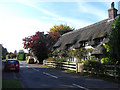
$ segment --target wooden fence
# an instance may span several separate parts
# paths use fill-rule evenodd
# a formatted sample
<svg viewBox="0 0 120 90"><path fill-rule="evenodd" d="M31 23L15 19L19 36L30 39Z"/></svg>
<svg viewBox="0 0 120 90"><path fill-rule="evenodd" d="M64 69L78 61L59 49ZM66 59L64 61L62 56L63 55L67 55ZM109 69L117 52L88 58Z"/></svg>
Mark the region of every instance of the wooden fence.
<svg viewBox="0 0 120 90"><path fill-rule="evenodd" d="M64 69L69 70L73 70L77 72L75 73L80 72L87 72L86 70L83 70L83 64L82 63L78 63L66 62L57 63L59 62L56 63L55 61L45 61L44 59L43 64L43 65L50 66L51 67ZM106 75L117 77L120 76L119 73L120 75L120 66L116 65L118 66L112 65L104 65L105 70L104 73ZM89 71L90 74L92 72L90 71Z"/></svg>
<svg viewBox="0 0 120 90"><path fill-rule="evenodd" d="M118 65L104 65L105 69L105 74L111 76L117 77L120 76L119 73L120 75L120 66Z"/></svg>
<svg viewBox="0 0 120 90"><path fill-rule="evenodd" d="M78 66L76 65L77 63L63 62L59 62L61 63L57 62L57 63L54 61L45 61L44 59L43 64L43 65L50 66L51 67L64 69L68 70L72 70L76 71L78 69L76 67Z"/></svg>

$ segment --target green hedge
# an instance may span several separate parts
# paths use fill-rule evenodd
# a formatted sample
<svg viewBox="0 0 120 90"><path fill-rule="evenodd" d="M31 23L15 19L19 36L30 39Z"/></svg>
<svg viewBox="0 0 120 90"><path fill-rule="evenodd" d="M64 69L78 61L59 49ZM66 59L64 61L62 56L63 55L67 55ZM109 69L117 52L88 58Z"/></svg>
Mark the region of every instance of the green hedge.
<svg viewBox="0 0 120 90"><path fill-rule="evenodd" d="M20 60L25 60L26 58L25 57L25 53L19 53L17 59Z"/></svg>
<svg viewBox="0 0 120 90"><path fill-rule="evenodd" d="M98 61L92 59L88 59L84 61L84 69L87 71L91 71L91 73L98 74L103 74L104 72L104 68L103 64L102 64Z"/></svg>

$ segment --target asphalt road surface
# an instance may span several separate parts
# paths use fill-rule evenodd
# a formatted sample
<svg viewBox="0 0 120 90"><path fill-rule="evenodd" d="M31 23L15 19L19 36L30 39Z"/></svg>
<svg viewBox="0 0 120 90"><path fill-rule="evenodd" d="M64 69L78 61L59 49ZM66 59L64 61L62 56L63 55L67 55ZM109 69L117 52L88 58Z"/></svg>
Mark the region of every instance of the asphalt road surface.
<svg viewBox="0 0 120 90"><path fill-rule="evenodd" d="M13 79L17 79L21 81L24 88L76 88L84 90L91 90L95 89L96 90L96 89L100 90L107 89L112 89L110 90L115 89L120 90L120 85L113 83L105 81L92 78L85 77L71 73L64 72L62 71L49 68L42 67L41 65L29 64L28 64L25 62L20 62L20 72L16 73L18 72L4 72L3 70L2 76L3 74L2 78L7 79L8 77L8 79L12 78Z"/></svg>

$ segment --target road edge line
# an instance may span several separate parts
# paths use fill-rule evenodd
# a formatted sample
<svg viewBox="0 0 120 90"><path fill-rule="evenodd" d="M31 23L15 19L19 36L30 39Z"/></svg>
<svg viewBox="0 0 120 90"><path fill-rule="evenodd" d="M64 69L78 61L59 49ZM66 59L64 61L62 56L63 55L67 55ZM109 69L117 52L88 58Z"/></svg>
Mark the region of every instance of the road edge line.
<svg viewBox="0 0 120 90"><path fill-rule="evenodd" d="M73 83L72 85L73 85L80 88L87 90L90 90L84 87Z"/></svg>
<svg viewBox="0 0 120 90"><path fill-rule="evenodd" d="M42 73L49 76L50 76L57 79L58 77L45 72Z"/></svg>

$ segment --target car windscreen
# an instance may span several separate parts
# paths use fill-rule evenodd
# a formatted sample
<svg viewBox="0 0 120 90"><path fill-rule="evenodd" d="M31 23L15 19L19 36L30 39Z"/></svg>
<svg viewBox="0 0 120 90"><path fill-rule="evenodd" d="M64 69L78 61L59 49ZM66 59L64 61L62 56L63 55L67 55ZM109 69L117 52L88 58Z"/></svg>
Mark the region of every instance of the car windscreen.
<svg viewBox="0 0 120 90"><path fill-rule="evenodd" d="M16 60L8 60L8 63L18 63L18 61Z"/></svg>

